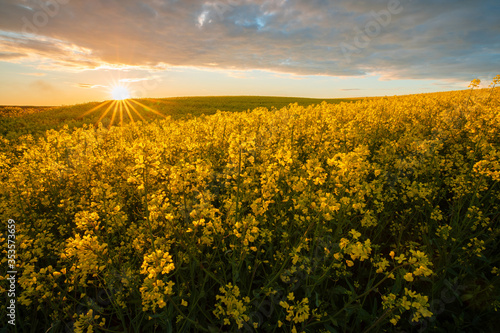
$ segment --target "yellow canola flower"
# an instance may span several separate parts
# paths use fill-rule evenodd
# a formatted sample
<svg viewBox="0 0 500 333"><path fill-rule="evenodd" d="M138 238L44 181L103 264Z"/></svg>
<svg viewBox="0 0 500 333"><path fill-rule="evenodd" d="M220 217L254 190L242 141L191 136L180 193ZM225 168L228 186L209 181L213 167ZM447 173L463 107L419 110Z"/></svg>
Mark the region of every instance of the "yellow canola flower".
<svg viewBox="0 0 500 333"><path fill-rule="evenodd" d="M221 318L223 319L224 325L231 325L231 319L234 320L238 328L240 329L243 327L243 323L248 322L250 318L246 313L247 311L247 306L250 302L250 297L244 297L240 300L240 291L238 286L233 286L230 282L226 286L220 287L221 295L217 295L216 298L219 302L216 304L216 308L213 312L216 317L220 319Z"/></svg>
<svg viewBox="0 0 500 333"><path fill-rule="evenodd" d="M404 275L404 279L409 282L413 282L414 280L412 273L408 273Z"/></svg>
<svg viewBox="0 0 500 333"><path fill-rule="evenodd" d="M342 238L340 241L340 248L343 249L346 247L349 242L349 240L348 239Z"/></svg>
<svg viewBox="0 0 500 333"><path fill-rule="evenodd" d="M145 255L143 263L141 267L140 274L148 274L148 278L153 279L160 274L167 274L176 269L171 256L168 252L164 252L161 250L157 250L149 255Z"/></svg>
<svg viewBox="0 0 500 333"><path fill-rule="evenodd" d="M351 231L349 233L352 235L353 239L357 240L361 235L361 233L356 231L355 229L351 229Z"/></svg>

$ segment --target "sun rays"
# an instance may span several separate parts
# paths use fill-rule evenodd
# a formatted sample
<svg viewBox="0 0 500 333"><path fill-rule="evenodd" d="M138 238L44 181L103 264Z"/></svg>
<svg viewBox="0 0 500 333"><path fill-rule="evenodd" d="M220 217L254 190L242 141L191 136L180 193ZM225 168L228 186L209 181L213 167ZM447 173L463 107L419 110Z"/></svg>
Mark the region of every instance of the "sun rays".
<svg viewBox="0 0 500 333"><path fill-rule="evenodd" d="M109 128L116 122L121 126L124 122L124 118L128 118L131 123L135 123L134 114L139 120L145 121L145 119L138 110L137 108L153 113L161 117L166 117L165 115L138 101L133 99L125 98L122 99L116 98L114 100L110 100L103 102L81 115L80 119L90 114L99 110L104 110L101 114L95 125L97 125L109 114L111 114L111 118L108 127ZM117 97L123 97L126 92L122 91L123 94L117 94Z"/></svg>

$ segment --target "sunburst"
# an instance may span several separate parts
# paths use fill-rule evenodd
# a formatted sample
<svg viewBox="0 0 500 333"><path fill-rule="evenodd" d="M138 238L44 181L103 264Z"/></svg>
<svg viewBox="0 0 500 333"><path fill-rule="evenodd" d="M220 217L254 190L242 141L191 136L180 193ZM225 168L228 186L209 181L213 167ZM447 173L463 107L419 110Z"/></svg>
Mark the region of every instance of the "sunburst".
<svg viewBox="0 0 500 333"><path fill-rule="evenodd" d="M166 117L165 115L145 105L137 100L131 98L130 94L127 87L118 85L109 90L113 99L103 102L91 109L87 111L79 117L80 119L87 115L88 115L99 110L104 110L95 124L97 126L104 118L107 115L111 112L111 119L108 128L111 128L116 119L120 126L123 125L124 119L124 113L126 114L132 123L135 123L133 115L134 113L140 120L145 121L144 117L137 111L136 107L138 106L161 117Z"/></svg>
<svg viewBox="0 0 500 333"><path fill-rule="evenodd" d="M130 98L130 94L128 90L125 86L116 86L112 89L111 94L114 100L125 100Z"/></svg>

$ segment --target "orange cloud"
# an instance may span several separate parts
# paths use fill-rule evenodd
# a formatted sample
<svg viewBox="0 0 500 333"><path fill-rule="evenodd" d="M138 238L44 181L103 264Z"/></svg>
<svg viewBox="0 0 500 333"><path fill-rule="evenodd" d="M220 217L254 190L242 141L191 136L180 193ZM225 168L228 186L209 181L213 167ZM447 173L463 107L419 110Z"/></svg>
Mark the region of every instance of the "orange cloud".
<svg viewBox="0 0 500 333"><path fill-rule="evenodd" d="M2 0L0 7L0 60L11 62L26 62L45 70L79 71L108 67L127 67L152 69L159 64L176 67L214 68L235 71L260 70L299 75L360 76L376 72L386 79L401 78L441 78L489 75L498 64L500 25L496 24L500 13L496 0L486 0L479 2L461 1L458 7L456 0L430 1L401 1L397 10L388 18L380 14L387 10L390 0L356 1L241 0L141 1L130 0L112 1L89 0L83 1L30 1ZM346 63L346 50L340 45L355 45Z"/></svg>

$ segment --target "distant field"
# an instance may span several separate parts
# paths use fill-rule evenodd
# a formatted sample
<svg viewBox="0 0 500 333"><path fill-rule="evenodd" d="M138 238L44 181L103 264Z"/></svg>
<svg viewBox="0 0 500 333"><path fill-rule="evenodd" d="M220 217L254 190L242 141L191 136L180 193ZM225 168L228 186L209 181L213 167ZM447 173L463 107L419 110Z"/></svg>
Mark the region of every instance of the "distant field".
<svg viewBox="0 0 500 333"><path fill-rule="evenodd" d="M28 114L36 113L49 110L54 108L55 107L47 106L0 106L0 117L11 116L22 116Z"/></svg>
<svg viewBox="0 0 500 333"><path fill-rule="evenodd" d="M65 124L70 128L80 127L84 124L95 124L99 119L105 110L106 105L86 115L88 111L98 106L100 102L93 102L84 104L56 107L14 107L0 106L0 134L10 140L16 139L23 135L29 134L37 136L50 129L61 129ZM320 99L285 97L234 96L224 97L185 97L158 99L141 99L136 101L164 115L177 119L188 118L192 116L209 115L215 113L219 110L223 111L238 112L252 110L259 107L274 108L279 109L292 103L296 103L301 106L306 106L320 103L324 101L335 104L352 101L355 99ZM135 104L137 110L145 120L152 120L160 117L143 107L139 107ZM113 112L109 112L101 121L107 127L111 122ZM129 117L123 110L123 122L129 122ZM119 123L120 116L116 115L114 124ZM138 116L131 112L135 121L140 120Z"/></svg>

